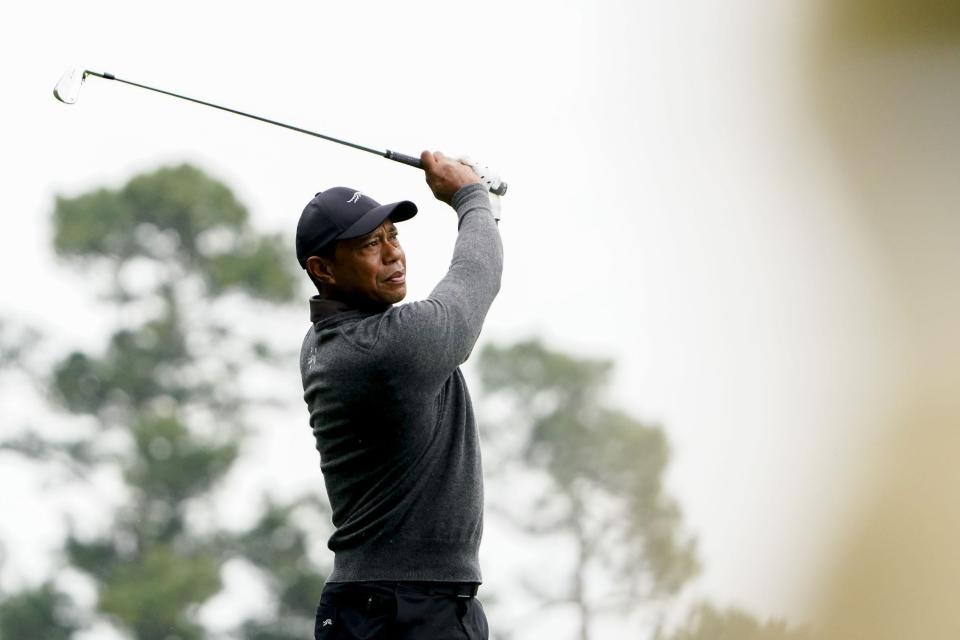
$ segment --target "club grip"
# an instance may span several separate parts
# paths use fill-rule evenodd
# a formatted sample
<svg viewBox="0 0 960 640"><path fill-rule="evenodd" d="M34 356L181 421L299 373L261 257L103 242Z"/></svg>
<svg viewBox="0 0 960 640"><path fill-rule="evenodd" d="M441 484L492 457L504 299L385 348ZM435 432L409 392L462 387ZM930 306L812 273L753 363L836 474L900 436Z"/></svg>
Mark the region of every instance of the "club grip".
<svg viewBox="0 0 960 640"><path fill-rule="evenodd" d="M423 167L421 159L393 151L387 150L384 156L389 159L422 169Z"/></svg>

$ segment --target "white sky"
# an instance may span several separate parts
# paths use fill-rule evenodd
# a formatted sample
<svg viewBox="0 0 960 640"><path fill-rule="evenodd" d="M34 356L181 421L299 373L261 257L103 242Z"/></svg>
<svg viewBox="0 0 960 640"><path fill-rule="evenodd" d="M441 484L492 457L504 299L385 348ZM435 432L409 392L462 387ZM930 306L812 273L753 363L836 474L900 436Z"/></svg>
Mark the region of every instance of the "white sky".
<svg viewBox="0 0 960 640"><path fill-rule="evenodd" d="M455 230L453 215L431 199L419 173L409 167L283 130L95 78L89 80L79 103L68 108L52 99L51 88L68 67L80 65L366 144L416 155L423 147L465 152L496 167L510 184L502 225L506 254L505 284L487 323L484 339L517 339L540 333L556 348L617 359L615 399L642 417L664 425L676 450L669 481L699 542L706 569L692 591L766 615L800 615L834 518L850 505L847 484L857 470L856 431L846 427L871 421L870 399L885 388L890 355L876 347L893 328L877 322L887 302L869 247L846 222L848 198L808 112L800 52L807 17L795 2L494 2L482 3L185 3L22 3L5 11L0 38L5 70L0 164L6 213L0 240L2 313L52 332L63 344L99 344L99 326L81 279L57 267L48 244L53 194L75 194L169 162L194 161L235 189L261 228L293 231L301 208L315 191L338 184L356 186L381 201L414 198L422 214L401 228L408 257L411 298L423 296L444 271ZM10 553L25 545L5 518L0 527ZM5 480L0 510L24 505ZM314 466L312 447L300 460ZM30 513L49 510L41 500Z"/></svg>

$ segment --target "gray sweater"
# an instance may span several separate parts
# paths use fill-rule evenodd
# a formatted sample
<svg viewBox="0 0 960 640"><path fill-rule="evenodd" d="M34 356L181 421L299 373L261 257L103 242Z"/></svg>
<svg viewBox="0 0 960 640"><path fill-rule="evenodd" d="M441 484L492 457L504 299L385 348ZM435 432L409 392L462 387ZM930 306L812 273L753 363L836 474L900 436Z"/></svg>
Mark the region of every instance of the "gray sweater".
<svg viewBox="0 0 960 640"><path fill-rule="evenodd" d="M478 553L483 521L483 489L478 434L469 393L459 367L467 359L479 335L486 314L499 288L502 268L502 246L485 187L470 184L457 192L452 203L459 217L459 230L449 271L426 299L373 312L351 309L332 301L311 299L311 327L304 338L300 363L304 389L335 528L327 546L336 554L330 581L402 580L480 582Z"/></svg>

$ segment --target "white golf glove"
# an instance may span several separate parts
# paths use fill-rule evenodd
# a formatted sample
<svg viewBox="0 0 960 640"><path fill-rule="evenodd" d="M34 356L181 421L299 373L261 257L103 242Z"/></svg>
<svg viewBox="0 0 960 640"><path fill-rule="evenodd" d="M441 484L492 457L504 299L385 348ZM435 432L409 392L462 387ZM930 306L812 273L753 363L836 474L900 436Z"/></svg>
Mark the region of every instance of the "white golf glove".
<svg viewBox="0 0 960 640"><path fill-rule="evenodd" d="M500 200L500 196L506 191L507 185L503 183L499 176L487 166L474 160L468 156L461 156L456 159L463 164L470 166L480 178L482 183L487 187L492 211L495 219L499 222L501 215L502 208Z"/></svg>

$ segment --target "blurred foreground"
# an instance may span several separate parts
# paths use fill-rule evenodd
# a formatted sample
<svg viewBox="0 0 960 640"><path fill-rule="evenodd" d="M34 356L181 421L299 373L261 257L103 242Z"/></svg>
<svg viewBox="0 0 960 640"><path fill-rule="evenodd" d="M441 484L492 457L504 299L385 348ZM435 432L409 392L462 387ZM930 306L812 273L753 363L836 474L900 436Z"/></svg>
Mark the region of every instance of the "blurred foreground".
<svg viewBox="0 0 960 640"><path fill-rule="evenodd" d="M901 372L895 398L881 399L895 407L886 424L875 424L874 433L890 430L861 499L862 511L849 514L847 531L823 587L819 629L825 639L956 639L960 623L960 610L954 605L960 587L960 489L956 472L960 458L960 182L960 3L931 0L850 0L822 3L811 66L811 86L818 114L841 165L860 197L860 207L851 214L863 237L873 245L901 331L890 337L901 358L888 364Z"/></svg>

